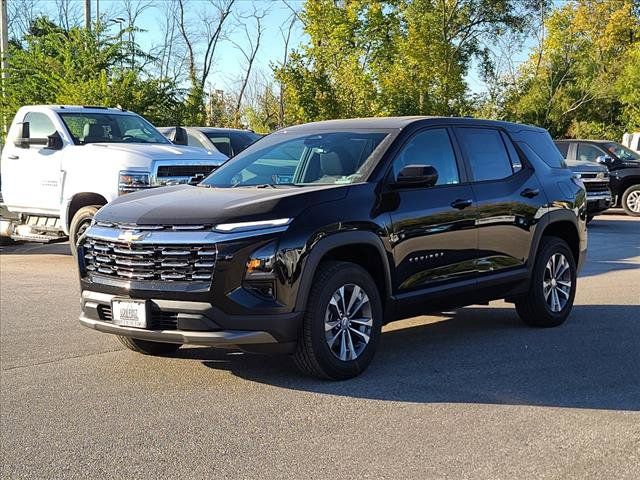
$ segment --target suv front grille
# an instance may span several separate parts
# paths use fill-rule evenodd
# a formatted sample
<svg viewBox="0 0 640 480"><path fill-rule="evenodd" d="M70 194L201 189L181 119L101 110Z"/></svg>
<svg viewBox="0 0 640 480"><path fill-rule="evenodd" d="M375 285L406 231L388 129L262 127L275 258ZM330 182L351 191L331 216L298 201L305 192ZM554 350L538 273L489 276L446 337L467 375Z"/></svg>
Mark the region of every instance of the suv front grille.
<svg viewBox="0 0 640 480"><path fill-rule="evenodd" d="M171 282L178 281L212 281L217 254L216 245L161 245L133 244L89 238L84 245L84 253L85 267L88 272L112 277L132 280L161 281Z"/></svg>
<svg viewBox="0 0 640 480"><path fill-rule="evenodd" d="M207 176L217 167L214 165L173 165L171 166L159 166L157 169L157 177L161 178L168 177L193 177L198 175Z"/></svg>

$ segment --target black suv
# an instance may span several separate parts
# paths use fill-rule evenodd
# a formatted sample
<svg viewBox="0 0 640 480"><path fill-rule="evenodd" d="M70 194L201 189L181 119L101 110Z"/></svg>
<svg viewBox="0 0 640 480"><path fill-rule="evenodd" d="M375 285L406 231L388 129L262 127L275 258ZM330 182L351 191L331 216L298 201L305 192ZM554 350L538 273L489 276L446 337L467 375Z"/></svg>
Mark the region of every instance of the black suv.
<svg viewBox="0 0 640 480"><path fill-rule="evenodd" d="M380 339L381 326L391 321L454 307L502 299L515 303L518 314L529 325L549 327L561 324L571 311L576 289L576 274L586 255L586 189L567 167L545 129L515 124L462 118L403 117L327 121L286 128L261 139L215 171L198 186L181 185L124 195L101 209L78 245L82 303L81 324L100 331L116 334L129 349L146 354L173 354L182 343L238 348L250 352L290 353L303 371L319 377L337 379L353 377L369 366Z"/></svg>
<svg viewBox="0 0 640 480"><path fill-rule="evenodd" d="M640 216L640 155L618 143L609 141L587 140L556 140L555 144L568 161L575 160L585 162L595 162L605 165L610 170L610 187L613 197L613 206L621 206L629 216Z"/></svg>

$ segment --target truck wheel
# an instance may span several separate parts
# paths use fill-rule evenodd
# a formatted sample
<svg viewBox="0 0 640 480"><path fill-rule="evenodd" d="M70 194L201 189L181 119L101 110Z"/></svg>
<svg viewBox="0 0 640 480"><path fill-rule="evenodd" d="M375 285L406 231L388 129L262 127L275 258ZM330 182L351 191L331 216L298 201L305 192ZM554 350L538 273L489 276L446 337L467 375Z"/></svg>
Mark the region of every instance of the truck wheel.
<svg viewBox="0 0 640 480"><path fill-rule="evenodd" d="M96 213L102 206L96 205L91 205L79 209L72 218L69 231L69 241L71 252L75 257L77 254L77 244L79 239L90 225Z"/></svg>
<svg viewBox="0 0 640 480"><path fill-rule="evenodd" d="M567 244L562 239L555 237L544 237L541 242L530 281L529 293L515 300L516 310L521 319L530 326L543 327L552 327L561 325L566 319L571 311L575 295L577 274L575 261L572 253Z"/></svg>
<svg viewBox="0 0 640 480"><path fill-rule="evenodd" d="M148 341L122 336L117 336L122 344L129 349L138 353L155 356L167 356L175 353L181 346L181 344L164 343L158 342Z"/></svg>
<svg viewBox="0 0 640 480"><path fill-rule="evenodd" d="M367 368L373 357L379 340L382 322L382 309L380 297L376 284L368 273L358 265L347 262L324 262L319 266L308 299L296 350L293 357L296 364L303 373L320 378L337 380L355 377Z"/></svg>
<svg viewBox="0 0 640 480"><path fill-rule="evenodd" d="M622 198L622 206L627 214L631 216L640 216L640 185L633 185L628 188L624 191Z"/></svg>

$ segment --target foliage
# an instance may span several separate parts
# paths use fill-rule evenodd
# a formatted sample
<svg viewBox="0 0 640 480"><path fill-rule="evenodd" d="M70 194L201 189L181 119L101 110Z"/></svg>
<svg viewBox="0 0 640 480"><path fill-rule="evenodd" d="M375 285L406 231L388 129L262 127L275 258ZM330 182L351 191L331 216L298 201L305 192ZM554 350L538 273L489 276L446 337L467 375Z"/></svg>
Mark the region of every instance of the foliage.
<svg viewBox="0 0 640 480"><path fill-rule="evenodd" d="M177 87L168 80L148 77L138 68L126 59L131 47L122 40L122 34L113 37L107 36L99 28L89 31L75 26L66 31L45 18L38 18L34 22L21 43L11 42L2 113L11 119L18 108L26 104L74 104L119 106L143 114L153 122L164 123L173 123L184 114Z"/></svg>
<svg viewBox="0 0 640 480"><path fill-rule="evenodd" d="M640 81L640 23L633 0L573 0L554 10L548 21L546 37L540 48L535 49L520 71L519 81L509 94L506 116L511 119L539 125L549 129L552 135L577 137L620 138L624 131L639 129Z"/></svg>

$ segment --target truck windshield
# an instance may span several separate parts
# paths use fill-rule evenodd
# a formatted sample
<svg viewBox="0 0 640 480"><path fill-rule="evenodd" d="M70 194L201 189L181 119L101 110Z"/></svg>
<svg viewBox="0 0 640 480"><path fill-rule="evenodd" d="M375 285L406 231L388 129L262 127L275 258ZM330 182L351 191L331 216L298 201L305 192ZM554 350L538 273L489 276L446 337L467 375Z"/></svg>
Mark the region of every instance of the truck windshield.
<svg viewBox="0 0 640 480"><path fill-rule="evenodd" d="M59 113L76 145L82 145L90 143L146 143L164 144L171 143L148 122L138 115L131 114L89 113L78 112L80 113Z"/></svg>
<svg viewBox="0 0 640 480"><path fill-rule="evenodd" d="M640 155L627 148L622 145L615 143L606 143L605 146L609 152L613 153L616 157L623 161L640 161Z"/></svg>
<svg viewBox="0 0 640 480"><path fill-rule="evenodd" d="M202 182L202 184L219 188L262 186L322 184L345 184L363 181L370 168L369 159L374 151L390 132L380 131L350 130L352 131L324 131L311 134L307 132L278 132L259 140L218 169Z"/></svg>

